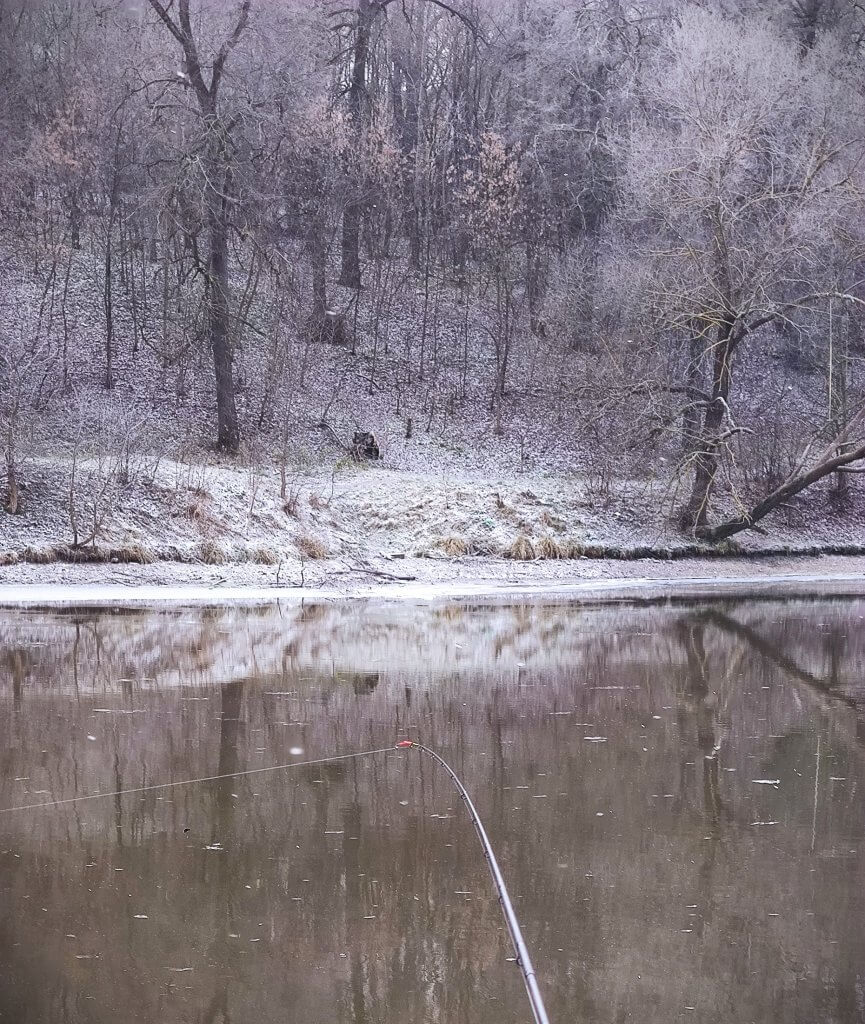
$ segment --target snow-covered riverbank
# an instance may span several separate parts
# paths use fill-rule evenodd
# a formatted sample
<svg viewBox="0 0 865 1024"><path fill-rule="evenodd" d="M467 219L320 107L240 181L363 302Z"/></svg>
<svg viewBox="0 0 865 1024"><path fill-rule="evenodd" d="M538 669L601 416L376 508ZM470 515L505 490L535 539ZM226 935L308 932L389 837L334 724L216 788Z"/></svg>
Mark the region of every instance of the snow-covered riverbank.
<svg viewBox="0 0 865 1024"><path fill-rule="evenodd" d="M657 512L657 500L644 489L601 502L577 478L541 474L485 477L469 472L447 474L345 464L290 479L283 494L276 469L251 471L227 464L189 466L164 460L148 475L139 472L132 482L100 494L96 475L79 466L80 491L74 495L80 547L74 548L66 466L58 459L32 463L21 515L0 515L0 585L7 596L18 587L196 588L225 594L238 588L302 595L457 595L612 586L683 586L685 580L765 580L778 577L865 579L865 532L855 515L834 516L811 501L806 508L776 517L769 534L742 535L727 557L716 549L701 554ZM80 543L95 522L96 543Z"/></svg>
<svg viewBox="0 0 865 1024"><path fill-rule="evenodd" d="M87 603L99 604L180 602L187 603L243 601L254 602L372 598L419 601L473 599L488 601L539 600L644 600L669 597L693 598L750 595L784 596L813 593L865 595L865 557L809 556L797 557L620 561L616 560L516 563L498 559L411 559L399 562L399 569L352 571L318 565L301 580L285 575L277 582L275 567L252 565L211 566L160 562L142 566L102 564L64 565L21 564L0 570L0 605Z"/></svg>

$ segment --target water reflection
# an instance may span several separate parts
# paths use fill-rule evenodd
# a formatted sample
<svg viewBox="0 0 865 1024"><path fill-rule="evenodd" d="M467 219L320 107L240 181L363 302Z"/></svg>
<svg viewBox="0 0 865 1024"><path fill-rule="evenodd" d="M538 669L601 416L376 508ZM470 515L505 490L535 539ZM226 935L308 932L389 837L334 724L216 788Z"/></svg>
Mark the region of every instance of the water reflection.
<svg viewBox="0 0 865 1024"><path fill-rule="evenodd" d="M439 749L468 783L494 840L555 1021L865 1021L862 678L865 602L793 601L642 607L553 605L400 607L359 603L291 608L0 613L0 807L231 772L390 744L408 733ZM16 1022L353 1022L518 1022L529 1018L522 987L474 834L444 776L413 752L387 755L0 816L0 1020Z"/></svg>

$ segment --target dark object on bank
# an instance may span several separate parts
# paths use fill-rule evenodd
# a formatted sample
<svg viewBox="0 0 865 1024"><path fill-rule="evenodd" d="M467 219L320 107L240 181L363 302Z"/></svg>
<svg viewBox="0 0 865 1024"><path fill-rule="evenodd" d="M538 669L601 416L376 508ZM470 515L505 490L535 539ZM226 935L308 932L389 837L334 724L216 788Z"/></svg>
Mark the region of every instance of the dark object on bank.
<svg viewBox="0 0 865 1024"><path fill-rule="evenodd" d="M356 461L377 460L381 458L380 449L373 433L356 431L353 437L351 452Z"/></svg>

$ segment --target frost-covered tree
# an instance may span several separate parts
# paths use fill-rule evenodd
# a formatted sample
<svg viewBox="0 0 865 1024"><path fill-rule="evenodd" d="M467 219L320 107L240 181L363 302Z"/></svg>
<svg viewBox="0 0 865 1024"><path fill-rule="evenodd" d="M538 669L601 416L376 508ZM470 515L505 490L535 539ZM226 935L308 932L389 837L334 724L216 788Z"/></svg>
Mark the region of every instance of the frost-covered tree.
<svg viewBox="0 0 865 1024"><path fill-rule="evenodd" d="M644 283L637 300L656 337L685 334L690 341L688 378L669 391L686 399L682 412L690 416L693 441L684 467L693 472L690 494L680 513L684 526L708 537L711 501L721 466L748 437L736 414L736 379L742 352L758 334L826 308L831 298L845 298L850 287L850 213L858 201L860 142L850 133L852 113L845 84L831 72L832 52L813 48L804 56L768 22L736 26L703 12L688 12L640 75L641 103L622 135L622 201L618 211L618 240L624 262L635 261Z"/></svg>

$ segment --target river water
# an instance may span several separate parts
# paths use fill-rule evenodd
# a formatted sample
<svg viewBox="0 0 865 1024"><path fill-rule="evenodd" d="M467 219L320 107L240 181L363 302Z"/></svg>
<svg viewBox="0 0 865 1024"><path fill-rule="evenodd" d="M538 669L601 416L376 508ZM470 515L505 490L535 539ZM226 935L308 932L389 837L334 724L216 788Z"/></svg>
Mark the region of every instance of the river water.
<svg viewBox="0 0 865 1024"><path fill-rule="evenodd" d="M16 1024L157 1024L446 1022L455 1024L510 1024L531 1016L474 830L443 771L415 751L389 749L405 735L423 740L451 762L472 794L496 849L554 1022L762 1024L865 1021L865 681L865 601L816 599L649 605L324 603L304 607L0 610L0 805L3 809L291 763L296 768L0 814L0 1021ZM322 764L301 762L377 748L386 752Z"/></svg>

